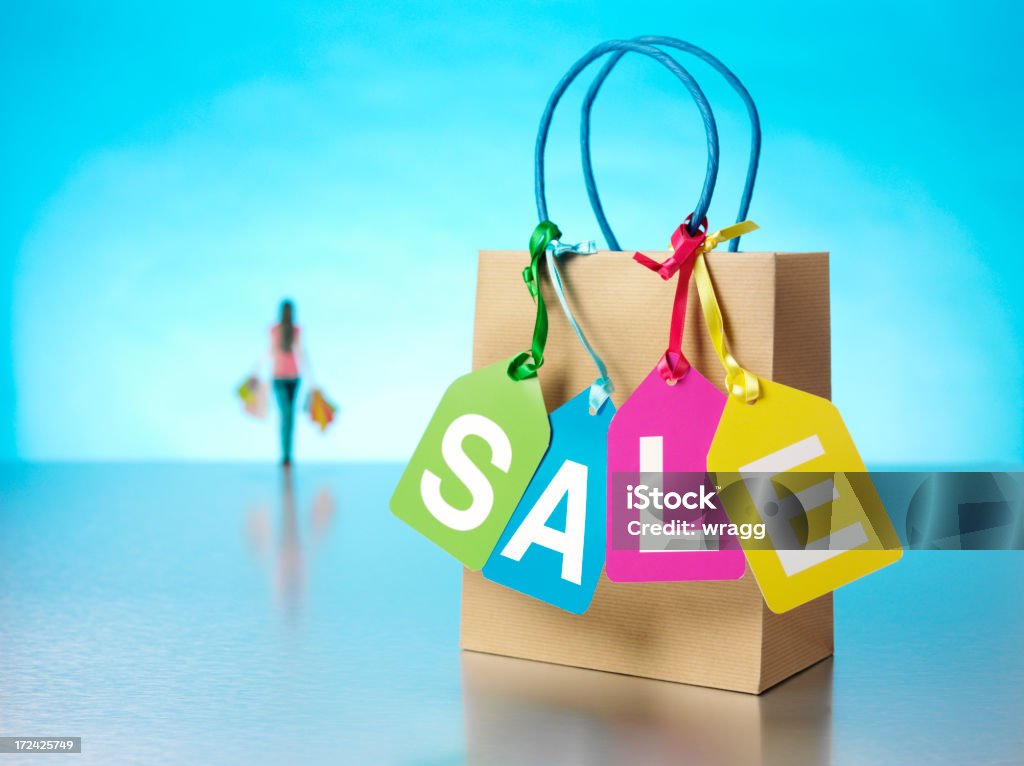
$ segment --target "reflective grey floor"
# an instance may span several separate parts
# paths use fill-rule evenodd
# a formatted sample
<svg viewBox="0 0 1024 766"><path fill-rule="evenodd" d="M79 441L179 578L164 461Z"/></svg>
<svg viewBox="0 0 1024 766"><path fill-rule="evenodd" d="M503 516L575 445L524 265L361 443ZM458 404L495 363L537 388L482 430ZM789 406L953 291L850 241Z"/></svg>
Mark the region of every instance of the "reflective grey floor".
<svg viewBox="0 0 1024 766"><path fill-rule="evenodd" d="M0 468L0 736L82 736L84 754L53 756L58 763L231 764L702 764L1024 764L1024 553L911 553L899 565L841 590L836 599L836 656L758 697L469 653L457 650L459 566L388 515L387 499L400 471L398 465L298 466L289 484L270 466L9 466ZM41 756L0 755L0 764L38 763Z"/></svg>

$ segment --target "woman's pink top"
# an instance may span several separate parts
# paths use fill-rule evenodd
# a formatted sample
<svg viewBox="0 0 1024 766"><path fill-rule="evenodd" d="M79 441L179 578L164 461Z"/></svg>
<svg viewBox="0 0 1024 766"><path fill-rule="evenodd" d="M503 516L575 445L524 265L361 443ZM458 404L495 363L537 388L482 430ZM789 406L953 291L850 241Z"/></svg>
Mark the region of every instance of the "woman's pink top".
<svg viewBox="0 0 1024 766"><path fill-rule="evenodd" d="M272 327L270 331L271 339L271 352L273 363L273 379L295 379L299 377L299 356L300 328L295 325L292 345L289 351L282 351L280 337L281 332L280 323Z"/></svg>

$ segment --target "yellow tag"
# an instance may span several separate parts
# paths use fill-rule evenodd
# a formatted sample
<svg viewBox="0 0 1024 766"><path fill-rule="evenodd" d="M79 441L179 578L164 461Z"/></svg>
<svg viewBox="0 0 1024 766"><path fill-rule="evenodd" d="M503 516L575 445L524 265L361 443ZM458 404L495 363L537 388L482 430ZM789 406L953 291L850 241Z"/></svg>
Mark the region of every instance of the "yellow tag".
<svg viewBox="0 0 1024 766"><path fill-rule="evenodd" d="M765 534L739 538L769 609L777 613L785 612L900 559L899 539L837 409L828 400L760 378L756 401L749 402L741 395L730 396L708 455L708 469L715 474L724 507L732 523L758 525Z"/></svg>

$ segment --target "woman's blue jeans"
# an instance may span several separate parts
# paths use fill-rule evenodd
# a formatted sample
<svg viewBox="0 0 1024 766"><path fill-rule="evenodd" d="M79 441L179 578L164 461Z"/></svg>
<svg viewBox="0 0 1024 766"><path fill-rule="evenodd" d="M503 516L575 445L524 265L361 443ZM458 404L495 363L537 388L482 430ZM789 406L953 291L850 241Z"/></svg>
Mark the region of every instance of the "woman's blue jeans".
<svg viewBox="0 0 1024 766"><path fill-rule="evenodd" d="M274 390L280 412L280 434L283 463L291 463L294 424L295 400L299 385L299 379L274 379L273 384Z"/></svg>

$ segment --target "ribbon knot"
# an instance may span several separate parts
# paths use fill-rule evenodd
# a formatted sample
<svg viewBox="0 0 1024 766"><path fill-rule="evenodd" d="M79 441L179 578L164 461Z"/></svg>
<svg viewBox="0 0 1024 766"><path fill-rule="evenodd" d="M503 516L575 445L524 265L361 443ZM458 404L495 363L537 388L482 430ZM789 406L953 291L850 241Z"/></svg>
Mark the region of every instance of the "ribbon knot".
<svg viewBox="0 0 1024 766"><path fill-rule="evenodd" d="M531 296L536 299L538 295L538 289L535 272L529 265L523 269L522 274L523 280L525 283Z"/></svg>
<svg viewBox="0 0 1024 766"><path fill-rule="evenodd" d="M573 244L564 243L556 239L548 244L548 249L556 258L568 253L586 255L597 253L596 241L590 240Z"/></svg>
<svg viewBox="0 0 1024 766"><path fill-rule="evenodd" d="M663 280L669 280L691 262L697 252L708 252L702 249L707 241L707 219L703 220L695 233L691 234L687 229L692 217L687 217L686 221L678 227L671 237L671 254L666 260L660 263L639 252L634 253L633 259L637 262L661 276Z"/></svg>
<svg viewBox="0 0 1024 766"><path fill-rule="evenodd" d="M708 253L715 249L722 240L721 238L722 234L722 230L719 230L707 236L706 236L700 247L701 253L704 254Z"/></svg>
<svg viewBox="0 0 1024 766"><path fill-rule="evenodd" d="M745 220L729 226L707 235L700 247L700 254L707 254L716 248L719 244L742 236L759 228L757 224L749 220Z"/></svg>

